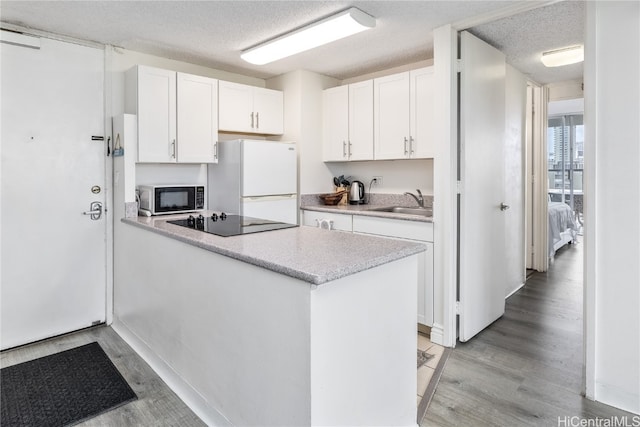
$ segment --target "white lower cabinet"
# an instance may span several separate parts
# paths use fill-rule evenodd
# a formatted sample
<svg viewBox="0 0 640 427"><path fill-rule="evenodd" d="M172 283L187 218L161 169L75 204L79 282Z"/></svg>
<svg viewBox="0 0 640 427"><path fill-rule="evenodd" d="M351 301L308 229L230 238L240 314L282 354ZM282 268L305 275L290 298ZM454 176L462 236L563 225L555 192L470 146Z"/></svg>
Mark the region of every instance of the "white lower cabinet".
<svg viewBox="0 0 640 427"><path fill-rule="evenodd" d="M335 214L323 212L304 210L302 217L302 224L307 226L318 227L320 222L326 221L331 225L331 229L336 230L352 232L353 231L352 222L353 215L343 214Z"/></svg>
<svg viewBox="0 0 640 427"><path fill-rule="evenodd" d="M332 229L382 237L422 242L426 249L421 255L419 259L417 307L418 315L417 322L430 327L433 325L434 279L434 264L433 223L366 216L362 215L336 214L323 212L304 210L302 217L302 224L315 227L323 220L331 221Z"/></svg>
<svg viewBox="0 0 640 427"><path fill-rule="evenodd" d="M434 256L433 235L433 224L422 222L363 216L353 216L353 232L391 238L423 242L426 248L419 261L418 302L418 323L431 327L433 323Z"/></svg>

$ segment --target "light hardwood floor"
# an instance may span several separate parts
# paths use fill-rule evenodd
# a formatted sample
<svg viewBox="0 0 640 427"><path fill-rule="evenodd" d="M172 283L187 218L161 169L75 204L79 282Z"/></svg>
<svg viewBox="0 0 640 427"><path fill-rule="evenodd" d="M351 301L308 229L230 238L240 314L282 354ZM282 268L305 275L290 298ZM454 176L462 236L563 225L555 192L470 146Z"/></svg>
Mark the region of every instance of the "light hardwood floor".
<svg viewBox="0 0 640 427"><path fill-rule="evenodd" d="M433 398L420 426L547 426L572 425L570 418L595 420L596 418L627 417L628 422L632 422L632 414L583 398L581 394L582 386L582 243L561 249L548 273L535 273L521 290L507 300L505 315L467 343L459 343L451 353Z"/></svg>
<svg viewBox="0 0 640 427"><path fill-rule="evenodd" d="M77 425L86 427L137 426L173 426L196 427L205 425L169 388L162 380L109 326L99 326L58 337L0 353L0 366L5 367L62 351L95 341L99 343L138 396L138 400ZM445 348L430 342L426 336L418 335L417 347L422 350L428 350L434 357L418 369L417 405L419 405Z"/></svg>
<svg viewBox="0 0 640 427"><path fill-rule="evenodd" d="M95 341L98 342L137 395L138 400L115 409L78 425L83 427L172 426L206 426L180 399L162 380L110 327L99 326L0 353L0 366L5 367L72 348Z"/></svg>
<svg viewBox="0 0 640 427"><path fill-rule="evenodd" d="M579 245L562 250L548 274L536 273L528 281L526 286L508 300L504 316L468 343L459 343L450 356L421 426L558 426L558 417L607 418L632 415L583 398L580 394L582 383L582 251ZM203 422L185 405L134 351L108 326L89 329L16 349L0 353L0 366L4 367L96 341L101 345L138 396L138 400L88 421L79 426L204 426Z"/></svg>

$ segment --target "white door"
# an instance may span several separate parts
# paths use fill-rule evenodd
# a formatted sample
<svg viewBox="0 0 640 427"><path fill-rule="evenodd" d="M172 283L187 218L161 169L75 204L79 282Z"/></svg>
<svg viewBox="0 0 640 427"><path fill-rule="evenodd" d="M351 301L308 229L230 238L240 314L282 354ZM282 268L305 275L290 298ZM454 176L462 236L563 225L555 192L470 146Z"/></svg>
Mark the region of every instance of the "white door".
<svg viewBox="0 0 640 427"><path fill-rule="evenodd" d="M526 236L525 221L525 166L526 127L525 120L526 112L527 84L526 77L519 71L508 64L506 68L505 99L505 141L503 159L505 195L505 203L510 207L505 213L505 252L506 256L504 265L506 285L505 296L509 295L519 288L525 281Z"/></svg>
<svg viewBox="0 0 640 427"><path fill-rule="evenodd" d="M504 182L505 78L506 69L504 54L467 32L461 32L461 51L462 65L460 95L460 164L462 187L460 206L460 273L460 312L459 341L466 341L504 314L506 281L504 272L505 248L505 216L508 211L502 210L501 204L505 202Z"/></svg>
<svg viewBox="0 0 640 427"><path fill-rule="evenodd" d="M106 309L106 219L104 214L94 221L82 211L89 211L91 202L105 203L105 141L92 141L92 136L104 136L103 91L103 51L77 45L42 39L40 50L0 44L2 101L1 106L1 179L1 322L0 348L5 349L79 329L105 321ZM94 186L101 187L97 195L91 191Z"/></svg>
<svg viewBox="0 0 640 427"><path fill-rule="evenodd" d="M177 161L183 163L187 162L194 163L213 163L217 162L215 150L218 134L218 80L204 77L181 73L177 73Z"/></svg>
<svg viewBox="0 0 640 427"><path fill-rule="evenodd" d="M244 140L242 148L242 197L264 196L293 194L297 194L297 157L295 144L255 140Z"/></svg>

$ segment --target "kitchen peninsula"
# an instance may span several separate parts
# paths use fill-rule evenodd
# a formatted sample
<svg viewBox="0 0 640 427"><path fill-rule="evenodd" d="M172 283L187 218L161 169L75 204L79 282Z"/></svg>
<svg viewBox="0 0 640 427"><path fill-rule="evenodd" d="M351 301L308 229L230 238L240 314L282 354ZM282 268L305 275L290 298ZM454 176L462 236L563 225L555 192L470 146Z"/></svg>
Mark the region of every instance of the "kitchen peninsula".
<svg viewBox="0 0 640 427"><path fill-rule="evenodd" d="M115 312L113 326L206 423L218 425L416 425L415 378L417 260L425 246L416 243L320 229L306 226L224 238L166 222L183 216L125 218L118 226L119 240L114 260L119 266L114 288Z"/></svg>

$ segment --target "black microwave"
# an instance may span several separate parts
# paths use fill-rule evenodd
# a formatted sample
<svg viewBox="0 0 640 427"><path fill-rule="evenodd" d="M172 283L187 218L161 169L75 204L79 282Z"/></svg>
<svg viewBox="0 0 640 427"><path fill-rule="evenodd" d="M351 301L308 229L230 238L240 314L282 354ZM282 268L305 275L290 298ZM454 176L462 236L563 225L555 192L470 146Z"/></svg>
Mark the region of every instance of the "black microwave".
<svg viewBox="0 0 640 427"><path fill-rule="evenodd" d="M194 212L204 209L205 187L200 185L143 185L138 187L139 209L148 214L153 215L172 214L177 213Z"/></svg>

